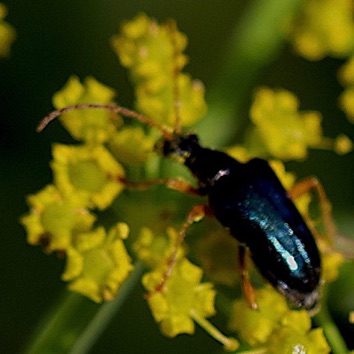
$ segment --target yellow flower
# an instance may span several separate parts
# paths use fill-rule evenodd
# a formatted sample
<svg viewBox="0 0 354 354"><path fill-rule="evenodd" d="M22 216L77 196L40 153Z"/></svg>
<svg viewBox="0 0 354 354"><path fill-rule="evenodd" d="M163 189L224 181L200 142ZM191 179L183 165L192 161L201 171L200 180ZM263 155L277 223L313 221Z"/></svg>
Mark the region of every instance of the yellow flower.
<svg viewBox="0 0 354 354"><path fill-rule="evenodd" d="M349 120L354 124L354 57L352 57L339 69L338 76L340 81L345 88L344 92L340 95L339 102L341 107L346 114Z"/></svg>
<svg viewBox="0 0 354 354"><path fill-rule="evenodd" d="M145 85L141 85L137 87L137 109L158 122L174 126L176 119L176 112L174 107L173 86L178 85L179 91L178 108L182 126L188 127L197 123L206 113L206 104L204 100L204 85L199 81L192 81L189 75L184 74L180 74L177 79L173 80L158 90L151 90Z"/></svg>
<svg viewBox="0 0 354 354"><path fill-rule="evenodd" d="M66 249L71 246L72 242L73 232L81 232L88 231L92 226L95 220L95 216L90 213L84 207L81 200L74 195L69 195L65 199L54 185L49 185L36 194L28 196L28 203L31 209L29 213L21 218L21 222L26 229L27 233L27 242L32 245L41 244L45 247L46 251L51 252L57 250L61 251Z"/></svg>
<svg viewBox="0 0 354 354"><path fill-rule="evenodd" d="M144 275L143 280L144 287L151 292L148 298L148 302L154 317L156 321L160 323L161 329L166 336L173 337L181 333L194 333L195 327L193 319L194 313L203 318L211 316L215 313L214 305L215 291L210 283L201 283L202 275L202 270L188 261L187 259L182 259L176 266L173 271L164 288L161 292L155 292L154 290L161 280L165 269L164 267Z"/></svg>
<svg viewBox="0 0 354 354"><path fill-rule="evenodd" d="M133 19L124 23L120 29L120 34L112 38L112 46L119 58L122 65L131 70L135 82L140 85L139 80L148 81L152 79L160 80L171 79L173 75L174 65L177 65L179 69L183 68L188 60L182 52L185 48L187 44L187 37L176 29L172 22L161 26L156 22L144 14L140 14Z"/></svg>
<svg viewBox="0 0 354 354"><path fill-rule="evenodd" d="M155 141L145 134L144 130L140 127L126 127L128 128L119 129L112 137L109 142L109 147L114 155L120 162L130 164L140 164L145 162L148 158L153 150L154 145Z"/></svg>
<svg viewBox="0 0 354 354"><path fill-rule="evenodd" d="M298 53L309 60L319 60L326 56L342 57L347 55L353 50L354 40L354 25L352 11L352 0L308 0L303 2L303 8L293 25L290 35L294 46Z"/></svg>
<svg viewBox="0 0 354 354"><path fill-rule="evenodd" d="M54 179L57 186L62 191L64 195L76 195L91 208L96 207L100 209L104 209L110 205L118 194L123 190L124 186L117 178L124 176L124 169L103 146L71 146L56 144L53 147L53 155L54 159L51 164L52 169L54 173Z"/></svg>
<svg viewBox="0 0 354 354"><path fill-rule="evenodd" d="M113 299L116 295L121 285L128 276L132 269L131 259L126 250L123 240L128 236L129 229L126 223L118 223L115 227L110 230L107 235L104 228L100 227L92 231L75 235L75 242L74 247L68 250L66 268L62 276L62 280L70 282L69 289L75 291L84 295L96 302L108 301Z"/></svg>
<svg viewBox="0 0 354 354"><path fill-rule="evenodd" d="M115 114L102 109L93 109L81 110L68 111L59 118L65 127L75 139L97 144L106 142L115 132L117 127L122 124L122 120ZM112 103L112 100L115 95L114 90L100 83L91 77L87 77L82 84L76 76L72 76L68 81L62 90L58 91L53 97L53 103L55 107L59 109L64 107L81 103L98 103L105 104Z"/></svg>
<svg viewBox="0 0 354 354"><path fill-rule="evenodd" d="M335 281L338 277L340 269L345 259L344 255L339 252L335 251L335 249L324 240L320 239L322 240L318 240L319 248L321 252L322 268L322 275L321 277L323 281L327 283Z"/></svg>
<svg viewBox="0 0 354 354"><path fill-rule="evenodd" d="M268 286L256 291L257 301L259 307L258 311L251 310L247 305L244 299L235 301L230 326L232 330L237 331L246 342L255 347L267 348L267 352L274 354L281 353L307 353L314 354L321 353L325 354L331 352L323 334L322 329L311 330L311 318L306 310L294 311L288 309L285 298Z"/></svg>
<svg viewBox="0 0 354 354"><path fill-rule="evenodd" d="M259 308L258 311L253 310L249 307L244 299L238 300L234 302L231 318L229 325L230 329L240 334L241 337L248 343L253 346L257 346L265 344L267 342L280 321L288 310L287 303L283 296L278 293L269 286L256 291L256 295L257 303Z"/></svg>
<svg viewBox="0 0 354 354"><path fill-rule="evenodd" d="M175 23L170 21L160 26L156 21L149 19L145 14L140 14L134 19L124 24L121 28L120 35L115 36L112 40L112 45L121 62L121 64L130 70L131 76L136 88L137 106L138 111L150 117L159 123L174 125L176 121L176 107L177 105L182 126L189 126L195 124L206 112L206 105L204 99L204 86L198 81L193 81L188 75L180 73L187 61L186 56L182 53L186 46L187 42L186 36L177 30Z"/></svg>
<svg viewBox="0 0 354 354"><path fill-rule="evenodd" d="M174 248L174 246L179 235L179 234L174 228L170 227L167 230L167 235L163 234L154 233L151 229L147 227L143 227L140 232L138 239L134 243L133 248L138 258L144 262L145 264L154 269L162 265L166 264L167 260ZM184 250L182 246L178 249L177 258L178 260L184 255Z"/></svg>
<svg viewBox="0 0 354 354"><path fill-rule="evenodd" d="M267 152L273 156L280 159L302 159L306 157L308 147L314 147L320 144L322 139L321 116L319 112L299 112L299 102L295 95L288 91L284 90L274 91L265 87L257 90L250 112L251 119L255 126L256 135L259 137Z"/></svg>
<svg viewBox="0 0 354 354"><path fill-rule="evenodd" d="M248 153L252 156L272 156L281 160L298 159L303 159L307 157L308 148L313 148L333 150L339 154L343 154L352 150L352 143L349 138L341 134L336 139L331 139L323 136L322 131L321 122L322 118L319 112L311 111L299 112L299 102L296 96L290 92L285 90L280 90L274 91L268 88L262 87L256 92L254 100L250 110L250 116L254 126L250 131L245 142Z"/></svg>
<svg viewBox="0 0 354 354"><path fill-rule="evenodd" d="M354 84L354 56L353 56L348 59L346 63L342 65L338 72L338 77L340 82L345 86L353 86Z"/></svg>
<svg viewBox="0 0 354 354"><path fill-rule="evenodd" d="M240 145L235 145L228 147L225 151L227 154L239 161L243 163L245 163L251 159L251 157L249 153L245 147Z"/></svg>
<svg viewBox="0 0 354 354"><path fill-rule="evenodd" d="M14 41L16 37L16 33L13 27L3 20L6 17L7 13L7 9L5 5L1 3L0 4L0 57L3 57L9 55L10 50L11 46Z"/></svg>
<svg viewBox="0 0 354 354"><path fill-rule="evenodd" d="M320 353L323 354L330 353L330 348L323 334L323 330L319 328L317 329L311 330L311 321L306 311L291 311L285 315L281 322L281 326L273 333L269 340L268 349L270 353L290 353L288 354L297 353L316 354Z"/></svg>
<svg viewBox="0 0 354 354"><path fill-rule="evenodd" d="M351 139L347 136L343 134L339 134L336 138L334 142L334 150L337 154L341 155L346 154L352 151L353 149L353 143Z"/></svg>

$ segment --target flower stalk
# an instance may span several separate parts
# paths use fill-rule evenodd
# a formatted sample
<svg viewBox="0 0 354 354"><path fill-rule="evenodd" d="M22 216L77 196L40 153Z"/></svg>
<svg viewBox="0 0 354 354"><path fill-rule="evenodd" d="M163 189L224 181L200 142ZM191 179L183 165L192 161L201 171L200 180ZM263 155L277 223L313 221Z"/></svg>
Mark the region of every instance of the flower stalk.
<svg viewBox="0 0 354 354"><path fill-rule="evenodd" d="M327 340L330 345L333 354L347 354L349 351L343 338L338 328L334 322L329 312L326 299L327 299L326 293L323 293L323 299L321 309L319 313L314 317L314 320L319 327L323 328L323 330Z"/></svg>
<svg viewBox="0 0 354 354"><path fill-rule="evenodd" d="M95 303L76 293L69 292L65 292L51 312L45 317L35 331L29 343L23 352L26 354L51 353L69 353L82 354L87 353L122 307L133 289L139 281L145 267L139 262L130 276L122 286L116 298L101 305Z"/></svg>

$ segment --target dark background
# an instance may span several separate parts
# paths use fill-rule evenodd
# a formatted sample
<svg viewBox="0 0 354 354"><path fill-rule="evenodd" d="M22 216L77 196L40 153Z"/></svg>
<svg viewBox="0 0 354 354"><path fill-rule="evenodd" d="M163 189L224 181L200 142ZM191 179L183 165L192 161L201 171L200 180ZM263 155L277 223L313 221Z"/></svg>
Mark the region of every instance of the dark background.
<svg viewBox="0 0 354 354"><path fill-rule="evenodd" d="M131 18L142 11L162 21L171 17L176 18L179 28L190 37L187 53L191 59L186 69L193 77L201 79L208 90L216 79L222 58L227 54L227 45L231 31L244 8L244 2L225 0L164 1L72 0L51 1L45 0L27 1L8 0L6 4L10 10L6 20L16 28L17 36L9 58L0 60L0 201L1 263L0 280L1 287L0 316L0 352L5 353L16 353L21 351L31 332L41 318L50 308L65 288L60 279L63 261L54 256L46 256L39 247L31 247L26 244L24 231L18 222L19 217L26 212L25 195L35 192L51 181L51 175L49 167L51 141L71 141L59 124L53 126L40 136L35 133L35 125L43 115L52 110L51 99L54 92L61 88L71 74L75 74L82 78L89 75L117 90L119 102L131 107L133 101L132 90L127 80L126 72L120 65L109 45L109 38L116 33L121 20ZM342 131L354 139L354 129L337 106L337 98L342 89L334 76L342 61L333 59L326 59L314 64L296 56L285 46L278 58L257 77L257 84L267 84L273 87L283 87L295 92L300 98L303 109L320 110L324 116L325 135L334 137ZM144 302L141 289L137 289L92 352L99 353L164 353L178 349L184 353L201 352L216 352L218 347L202 330L198 329L196 337L180 336L172 341L161 336ZM334 205L335 214L344 233L354 235L351 227L354 204L354 153L341 158L330 152L314 151L304 163L290 163L289 168L296 171L299 176L316 175L322 180ZM337 285L338 289L349 284L346 280ZM241 116L246 118L248 101Z"/></svg>

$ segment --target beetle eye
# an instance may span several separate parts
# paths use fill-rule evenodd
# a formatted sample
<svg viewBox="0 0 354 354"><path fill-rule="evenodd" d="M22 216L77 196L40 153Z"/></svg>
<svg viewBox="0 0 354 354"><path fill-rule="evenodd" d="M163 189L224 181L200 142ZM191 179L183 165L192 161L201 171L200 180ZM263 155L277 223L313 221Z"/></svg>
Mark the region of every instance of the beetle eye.
<svg viewBox="0 0 354 354"><path fill-rule="evenodd" d="M195 134L191 134L189 137L191 142L194 143L198 143L199 141L198 136Z"/></svg>

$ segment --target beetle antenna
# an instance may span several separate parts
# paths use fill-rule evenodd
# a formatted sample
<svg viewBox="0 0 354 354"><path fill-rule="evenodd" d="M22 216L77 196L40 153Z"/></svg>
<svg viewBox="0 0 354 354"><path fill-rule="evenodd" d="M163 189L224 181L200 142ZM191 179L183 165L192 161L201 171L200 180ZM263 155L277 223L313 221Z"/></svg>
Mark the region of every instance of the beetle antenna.
<svg viewBox="0 0 354 354"><path fill-rule="evenodd" d="M69 106L53 111L42 119L36 128L37 132L43 131L48 124L55 119L61 115L67 112L76 110L87 109L101 109L109 111L120 114L126 117L134 119L140 121L140 122L160 130L166 140L172 140L173 133L171 129L166 126L161 125L157 123L149 118L141 114L127 108L113 104L87 103L78 104Z"/></svg>

